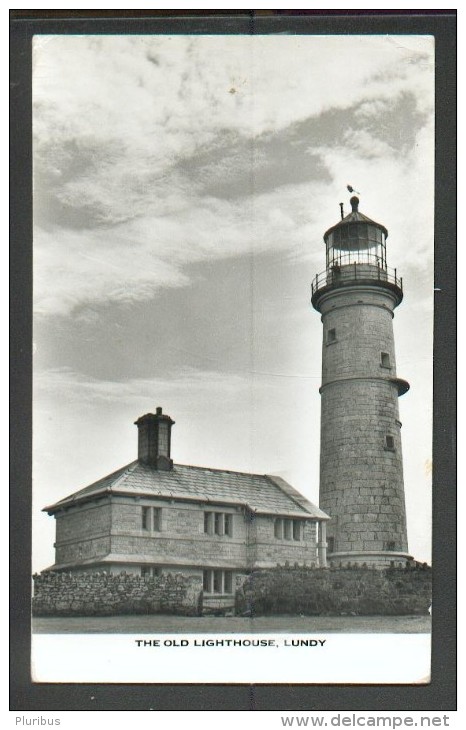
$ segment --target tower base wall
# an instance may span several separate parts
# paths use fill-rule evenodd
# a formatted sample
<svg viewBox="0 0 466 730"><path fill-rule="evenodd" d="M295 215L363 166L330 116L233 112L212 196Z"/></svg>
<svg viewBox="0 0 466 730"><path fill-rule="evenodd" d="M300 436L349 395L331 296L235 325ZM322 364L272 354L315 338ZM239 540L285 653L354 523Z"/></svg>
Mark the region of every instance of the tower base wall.
<svg viewBox="0 0 466 730"><path fill-rule="evenodd" d="M414 561L414 557L405 552L373 551L362 552L352 551L341 552L335 552L328 556L327 560L330 567L356 567L363 566L382 569L393 567L405 567Z"/></svg>

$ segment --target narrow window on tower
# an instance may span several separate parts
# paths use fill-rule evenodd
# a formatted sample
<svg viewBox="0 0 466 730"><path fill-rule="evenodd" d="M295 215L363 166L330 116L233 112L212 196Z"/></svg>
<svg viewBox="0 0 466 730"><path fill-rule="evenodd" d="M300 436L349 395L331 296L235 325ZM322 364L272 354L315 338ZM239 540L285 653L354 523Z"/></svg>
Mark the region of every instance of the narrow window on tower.
<svg viewBox="0 0 466 730"><path fill-rule="evenodd" d="M337 329L333 328L327 331L327 336L326 343L329 344L336 342L336 330Z"/></svg>
<svg viewBox="0 0 466 730"><path fill-rule="evenodd" d="M389 368L391 367L390 362L390 358L389 353L383 352L381 352L381 366L385 368Z"/></svg>
<svg viewBox="0 0 466 730"><path fill-rule="evenodd" d="M394 436L390 435L387 434L385 438L385 448L386 450L395 451Z"/></svg>
<svg viewBox="0 0 466 730"><path fill-rule="evenodd" d="M335 542L335 538L333 537L328 537L327 540L327 545L328 553L333 553L335 548L334 546Z"/></svg>

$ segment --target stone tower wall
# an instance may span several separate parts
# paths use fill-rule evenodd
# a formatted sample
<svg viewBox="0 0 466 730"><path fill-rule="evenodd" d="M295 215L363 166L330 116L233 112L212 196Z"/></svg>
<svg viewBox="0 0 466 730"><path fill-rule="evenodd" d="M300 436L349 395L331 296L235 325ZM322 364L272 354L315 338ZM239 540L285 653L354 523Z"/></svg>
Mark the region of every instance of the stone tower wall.
<svg viewBox="0 0 466 730"><path fill-rule="evenodd" d="M395 351L392 321L396 298L389 289L362 284L328 291L319 304L323 325L322 383L321 392L321 452L320 507L331 516L326 532L334 552L373 552L386 551L407 552L407 542L401 440L396 377ZM386 440L387 435L393 439L393 445Z"/></svg>
<svg viewBox="0 0 466 730"><path fill-rule="evenodd" d="M357 377L396 378L395 352L393 330L393 310L395 303L391 295L383 292L367 290L359 291L354 287L350 292L336 290L327 296L321 307L323 327L322 384L341 378ZM381 352L388 354L390 366L382 366L381 361ZM328 340L331 329L335 330L335 341Z"/></svg>

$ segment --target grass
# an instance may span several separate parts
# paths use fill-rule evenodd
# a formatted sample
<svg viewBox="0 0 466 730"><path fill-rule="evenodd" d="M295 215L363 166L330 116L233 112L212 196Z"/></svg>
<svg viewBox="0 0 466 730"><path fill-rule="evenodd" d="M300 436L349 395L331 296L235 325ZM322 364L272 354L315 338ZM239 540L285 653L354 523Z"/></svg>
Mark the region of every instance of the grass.
<svg viewBox="0 0 466 730"><path fill-rule="evenodd" d="M213 633L301 633L306 634L321 633L431 633L431 616L282 616L262 616L254 618L205 616L201 617L191 617L160 615L126 615L124 616L96 617L36 617L32 619L33 633L60 634L99 633L128 634Z"/></svg>

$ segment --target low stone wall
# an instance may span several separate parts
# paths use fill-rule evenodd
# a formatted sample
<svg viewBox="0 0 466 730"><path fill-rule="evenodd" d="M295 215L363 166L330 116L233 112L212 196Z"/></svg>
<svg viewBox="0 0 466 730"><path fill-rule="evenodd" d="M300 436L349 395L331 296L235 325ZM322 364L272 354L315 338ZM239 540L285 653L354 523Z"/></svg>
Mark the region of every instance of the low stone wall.
<svg viewBox="0 0 466 730"><path fill-rule="evenodd" d="M103 573L61 573L47 572L33 576L34 584L34 594L32 604L32 611L34 616L98 616L132 614L175 614L193 616L202 614L202 583L199 577L166 574L153 578L145 578L124 573L118 575Z"/></svg>
<svg viewBox="0 0 466 730"><path fill-rule="evenodd" d="M305 615L427 615L431 602L431 569L423 564L412 567L379 570L365 567L331 568L319 569L292 567L278 568L256 572L250 575L236 595L236 613L246 615L288 614Z"/></svg>

